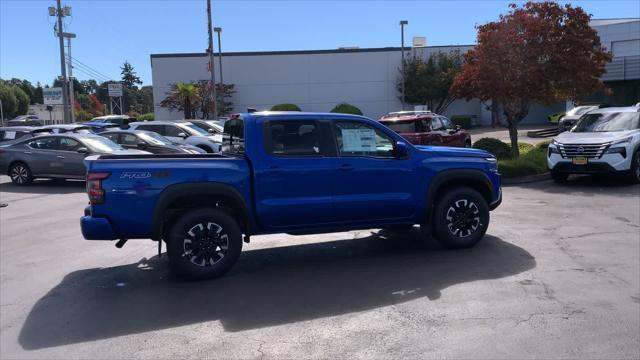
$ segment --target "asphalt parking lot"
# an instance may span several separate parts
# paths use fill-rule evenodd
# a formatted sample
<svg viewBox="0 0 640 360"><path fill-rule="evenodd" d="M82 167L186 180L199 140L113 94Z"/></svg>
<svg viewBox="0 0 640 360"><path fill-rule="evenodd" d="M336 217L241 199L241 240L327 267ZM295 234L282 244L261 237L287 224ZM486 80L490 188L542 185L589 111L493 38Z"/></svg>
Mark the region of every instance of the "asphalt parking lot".
<svg viewBox="0 0 640 360"><path fill-rule="evenodd" d="M640 186L583 177L560 186L549 181L505 187L503 205L493 212L487 237L472 250L447 251L415 242L418 232L402 239L377 230L306 236L269 235L251 238L234 270L221 279L205 282L182 282L170 276L166 256L158 258L155 242L131 241L119 250L112 243L83 241L77 221L87 200L82 183L45 181L29 187L17 188L4 176L0 177L0 202L9 205L0 209L0 359L27 358L422 358L640 358Z"/></svg>

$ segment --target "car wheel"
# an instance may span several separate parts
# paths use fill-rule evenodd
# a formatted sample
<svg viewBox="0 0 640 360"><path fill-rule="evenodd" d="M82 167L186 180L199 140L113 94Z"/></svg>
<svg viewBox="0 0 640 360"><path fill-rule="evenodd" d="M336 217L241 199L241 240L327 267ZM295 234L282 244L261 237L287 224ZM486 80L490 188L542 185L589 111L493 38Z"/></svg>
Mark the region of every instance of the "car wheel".
<svg viewBox="0 0 640 360"><path fill-rule="evenodd" d="M630 169L627 174L627 179L632 183L637 184L635 183L640 183L640 150L637 150L633 155Z"/></svg>
<svg viewBox="0 0 640 360"><path fill-rule="evenodd" d="M439 244L446 248L456 249L459 248L468 248L473 246L485 235L489 222L489 209L486 201L481 194L471 188L462 187L452 189L443 195L434 207L433 222L433 228L435 237Z"/></svg>
<svg viewBox="0 0 640 360"><path fill-rule="evenodd" d="M10 168L9 172L9 176L14 184L19 186L31 184L33 180L32 172L26 163L18 162L13 164Z"/></svg>
<svg viewBox="0 0 640 360"><path fill-rule="evenodd" d="M224 274L235 264L242 250L242 233L238 224L233 218L224 211L214 208L201 208L186 212L175 221L168 232L167 249L172 270L178 275L194 279L209 279L218 277Z"/></svg>
<svg viewBox="0 0 640 360"><path fill-rule="evenodd" d="M550 173L552 178L554 182L559 183L564 183L567 181L569 174L567 173L563 173L555 171L552 170Z"/></svg>

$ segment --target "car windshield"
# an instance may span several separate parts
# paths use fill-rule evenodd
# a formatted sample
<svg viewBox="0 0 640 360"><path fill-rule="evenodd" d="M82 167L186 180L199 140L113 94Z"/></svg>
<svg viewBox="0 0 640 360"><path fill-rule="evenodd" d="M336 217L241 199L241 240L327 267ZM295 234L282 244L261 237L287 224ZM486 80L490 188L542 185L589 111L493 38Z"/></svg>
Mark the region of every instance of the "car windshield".
<svg viewBox="0 0 640 360"><path fill-rule="evenodd" d="M408 120L410 121L382 121L381 123L393 130L394 132L399 133L415 133L416 131L416 121L412 120Z"/></svg>
<svg viewBox="0 0 640 360"><path fill-rule="evenodd" d="M572 109L565 115L570 116L577 116L582 115L589 111L594 109L596 107L592 106L580 106Z"/></svg>
<svg viewBox="0 0 640 360"><path fill-rule="evenodd" d="M208 132L193 124L189 123L187 124L179 124L178 126L184 130L185 130L191 135L205 135L203 136L209 135Z"/></svg>
<svg viewBox="0 0 640 360"><path fill-rule="evenodd" d="M571 131L575 133L588 132L607 132L640 129L640 113L636 112L608 112L604 113L594 113L583 115Z"/></svg>
<svg viewBox="0 0 640 360"><path fill-rule="evenodd" d="M108 153L119 150L123 150L123 148L119 145L106 138L97 136L95 137L91 137L83 138L82 142L89 147L92 151L102 153Z"/></svg>
<svg viewBox="0 0 640 360"><path fill-rule="evenodd" d="M144 133L140 133L139 136L140 138L149 143L155 145L170 145L174 144L170 140L159 134L154 132L146 132Z"/></svg>

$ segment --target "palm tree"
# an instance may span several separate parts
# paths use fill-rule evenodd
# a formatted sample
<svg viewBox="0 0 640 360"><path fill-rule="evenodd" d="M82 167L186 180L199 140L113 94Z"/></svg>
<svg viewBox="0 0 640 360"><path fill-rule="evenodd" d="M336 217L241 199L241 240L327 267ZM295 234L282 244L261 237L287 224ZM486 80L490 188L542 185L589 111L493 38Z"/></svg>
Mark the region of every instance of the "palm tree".
<svg viewBox="0 0 640 360"><path fill-rule="evenodd" d="M170 91L165 99L161 101L160 106L184 111L184 118L187 119L194 118L197 107L200 105L202 100L198 86L192 83L177 83L172 86Z"/></svg>

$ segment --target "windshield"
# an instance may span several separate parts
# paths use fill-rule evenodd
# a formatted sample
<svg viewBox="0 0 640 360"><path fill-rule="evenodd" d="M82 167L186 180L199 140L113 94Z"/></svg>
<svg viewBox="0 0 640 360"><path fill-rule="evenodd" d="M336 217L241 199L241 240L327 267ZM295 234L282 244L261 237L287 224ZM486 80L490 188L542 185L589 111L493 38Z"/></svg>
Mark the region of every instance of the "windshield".
<svg viewBox="0 0 640 360"><path fill-rule="evenodd" d="M190 124L179 124L178 126L189 133L191 135L196 135L205 136L209 135L207 131L204 130L193 124L189 123Z"/></svg>
<svg viewBox="0 0 640 360"><path fill-rule="evenodd" d="M83 138L82 142L89 147L92 151L102 153L109 153L118 150L123 150L123 148L119 145L106 138L102 137L96 137Z"/></svg>
<svg viewBox="0 0 640 360"><path fill-rule="evenodd" d="M144 133L140 133L139 136L145 141L151 144L156 145L170 145L174 144L170 140L159 134L154 132L146 132Z"/></svg>
<svg viewBox="0 0 640 360"><path fill-rule="evenodd" d="M580 106L572 109L568 112L567 111L567 116L577 116L585 114L587 112L596 108L595 106Z"/></svg>
<svg viewBox="0 0 640 360"><path fill-rule="evenodd" d="M610 112L606 113L595 113L587 114L581 117L574 128L570 131L575 133L588 132L607 132L640 129L640 113L636 112Z"/></svg>
<svg viewBox="0 0 640 360"><path fill-rule="evenodd" d="M417 132L416 129L416 121L412 120L408 120L410 121L386 121L380 122L383 124L393 130L394 132L399 133L413 133Z"/></svg>

